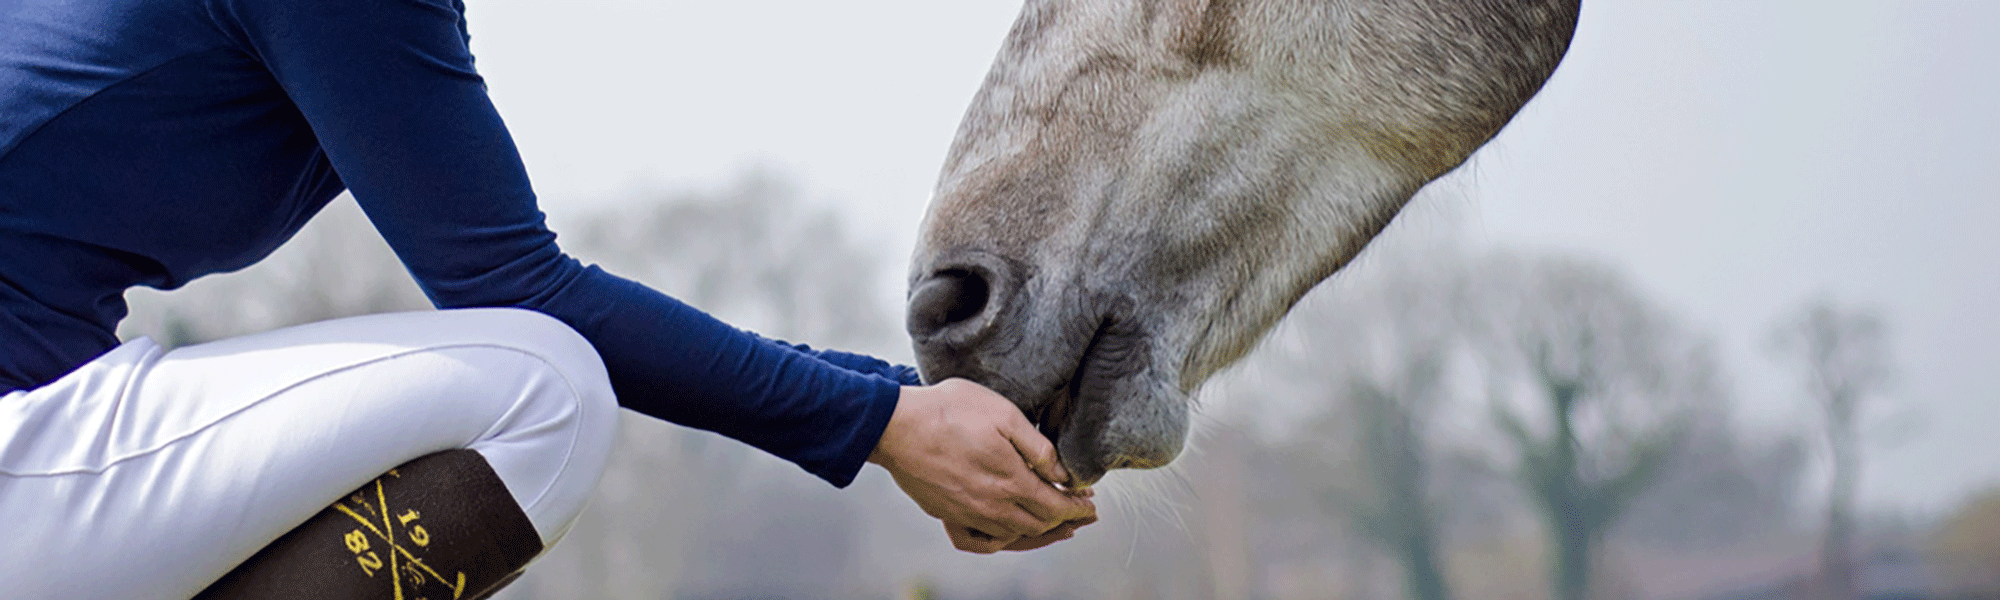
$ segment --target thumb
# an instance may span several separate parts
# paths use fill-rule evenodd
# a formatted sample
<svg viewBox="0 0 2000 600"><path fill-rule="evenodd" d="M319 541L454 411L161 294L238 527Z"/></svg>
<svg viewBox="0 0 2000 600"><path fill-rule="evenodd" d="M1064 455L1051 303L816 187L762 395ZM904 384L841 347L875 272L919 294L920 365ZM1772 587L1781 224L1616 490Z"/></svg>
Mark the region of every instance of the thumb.
<svg viewBox="0 0 2000 600"><path fill-rule="evenodd" d="M1017 414L999 429L1009 440L1034 472L1044 480L1053 483L1067 483L1071 477L1061 464L1055 445L1030 424L1027 420Z"/></svg>

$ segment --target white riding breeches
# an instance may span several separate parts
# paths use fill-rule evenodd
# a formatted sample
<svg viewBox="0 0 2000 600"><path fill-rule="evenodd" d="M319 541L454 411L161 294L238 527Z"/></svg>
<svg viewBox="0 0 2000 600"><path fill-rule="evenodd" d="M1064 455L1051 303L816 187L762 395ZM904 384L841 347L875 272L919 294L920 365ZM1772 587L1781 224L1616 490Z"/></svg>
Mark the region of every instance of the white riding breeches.
<svg viewBox="0 0 2000 600"><path fill-rule="evenodd" d="M429 453L456 448L474 449L486 459L548 546L555 543L578 515L606 465L614 434L617 406L601 361L588 342L557 320L522 309L479 309L377 315L329 321L170 350L143 338L125 344L45 386L0 396L0 538L0 598L189 598L281 535L387 470Z"/></svg>

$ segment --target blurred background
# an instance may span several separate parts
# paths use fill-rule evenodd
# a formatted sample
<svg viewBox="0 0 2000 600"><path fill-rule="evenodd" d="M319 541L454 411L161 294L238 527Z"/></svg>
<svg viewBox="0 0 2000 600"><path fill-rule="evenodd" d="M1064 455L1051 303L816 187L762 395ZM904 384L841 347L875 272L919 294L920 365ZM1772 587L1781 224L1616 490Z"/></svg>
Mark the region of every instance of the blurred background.
<svg viewBox="0 0 2000 600"><path fill-rule="evenodd" d="M1102 522L1045 551L989 557L954 552L938 527L872 466L846 491L727 439L627 415L613 464L577 529L502 597L525 599L1503 599L2000 598L2000 210L1993 173L2000 162L2000 3L1987 1L1588 0L1570 56L1539 97L1466 166L1427 189L1358 261L1314 291L1245 363L1203 390L1191 449L1167 470L1113 473L1101 487ZM904 263L952 131L1020 5L1014 1L474 0L468 6L474 50L566 249L765 335L911 360L900 319ZM348 314L427 307L353 204L342 199L270 261L169 294L137 292L123 334L182 344Z"/></svg>

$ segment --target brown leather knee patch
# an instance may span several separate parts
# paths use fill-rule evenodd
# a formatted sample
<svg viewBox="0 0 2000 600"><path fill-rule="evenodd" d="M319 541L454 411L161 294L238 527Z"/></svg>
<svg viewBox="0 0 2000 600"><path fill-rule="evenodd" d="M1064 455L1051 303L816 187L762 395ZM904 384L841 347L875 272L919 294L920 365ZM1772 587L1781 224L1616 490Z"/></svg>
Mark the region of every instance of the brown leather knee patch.
<svg viewBox="0 0 2000 600"><path fill-rule="evenodd" d="M285 599L320 599L467 600L479 598L507 582L543 549L537 531L483 457L471 450L450 450L419 458L394 469L342 499L277 540L203 591L197 600Z"/></svg>

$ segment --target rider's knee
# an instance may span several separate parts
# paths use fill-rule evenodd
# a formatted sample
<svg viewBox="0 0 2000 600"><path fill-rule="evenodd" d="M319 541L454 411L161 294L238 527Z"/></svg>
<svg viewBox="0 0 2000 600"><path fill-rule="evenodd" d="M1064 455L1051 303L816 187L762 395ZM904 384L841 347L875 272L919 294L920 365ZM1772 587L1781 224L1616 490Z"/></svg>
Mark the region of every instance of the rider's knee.
<svg viewBox="0 0 2000 600"><path fill-rule="evenodd" d="M582 508L607 462L616 428L617 404L600 357L589 343L566 324L536 312L516 309L480 309L457 315L481 332L482 345L500 348L527 360L509 361L499 369L521 386L510 393L514 398L490 437L473 444L492 464L548 544L560 537Z"/></svg>
<svg viewBox="0 0 2000 600"><path fill-rule="evenodd" d="M528 389L519 390L525 397L519 401L577 405L575 409L596 415L615 414L616 400L603 362L593 345L568 325L552 317L531 310L511 308L448 310L456 318L464 320L461 326L471 330L478 345L498 348L527 357L525 364L515 364L510 369Z"/></svg>
<svg viewBox="0 0 2000 600"><path fill-rule="evenodd" d="M466 321L491 343L533 355L581 387L593 388L585 391L609 393L609 384L602 361L595 348L580 334L568 325L554 318L532 310L513 308L488 308L448 311Z"/></svg>

